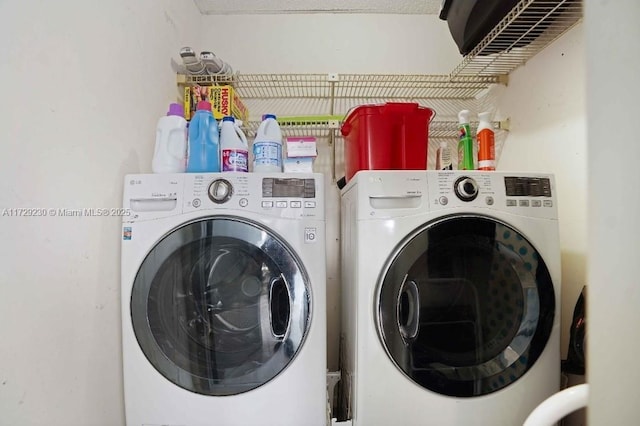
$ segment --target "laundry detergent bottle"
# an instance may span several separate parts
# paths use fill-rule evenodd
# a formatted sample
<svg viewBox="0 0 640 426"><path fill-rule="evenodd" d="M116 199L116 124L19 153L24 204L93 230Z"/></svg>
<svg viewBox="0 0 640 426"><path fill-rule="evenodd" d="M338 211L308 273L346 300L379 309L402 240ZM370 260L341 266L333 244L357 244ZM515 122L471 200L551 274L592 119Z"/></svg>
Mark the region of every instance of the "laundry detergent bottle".
<svg viewBox="0 0 640 426"><path fill-rule="evenodd" d="M187 166L187 172L192 173L215 172L220 172L219 133L217 122L213 116L211 108L211 104L207 101L200 101L197 105L197 109L189 124L188 137L188 146L189 150Z"/></svg>
<svg viewBox="0 0 640 426"><path fill-rule="evenodd" d="M471 135L469 118L470 112L469 110L461 110L458 115L459 120L458 131L459 140L458 143L458 170L474 170L473 139Z"/></svg>
<svg viewBox="0 0 640 426"><path fill-rule="evenodd" d="M492 171L496 169L495 144L495 137L493 127L490 121L490 112L483 112L478 115L479 119L479 123L477 131L478 155L478 170Z"/></svg>
<svg viewBox="0 0 640 426"><path fill-rule="evenodd" d="M282 133L275 115L271 114L265 114L256 134L252 148L254 157L253 168L253 172L282 172L282 160L283 156L282 151Z"/></svg>
<svg viewBox="0 0 640 426"><path fill-rule="evenodd" d="M442 141L439 146L437 150L436 157L436 170L453 170L452 161L452 156L451 151L447 143L447 142Z"/></svg>
<svg viewBox="0 0 640 426"><path fill-rule="evenodd" d="M232 171L241 172L248 172L248 143L246 137L232 116L225 116L222 120L220 130L220 146L222 162L222 172L228 172Z"/></svg>
<svg viewBox="0 0 640 426"><path fill-rule="evenodd" d="M152 161L152 171L155 173L182 173L186 171L187 153L187 122L184 117L184 107L180 104L172 102L166 115L158 120L156 131L156 139L154 153Z"/></svg>

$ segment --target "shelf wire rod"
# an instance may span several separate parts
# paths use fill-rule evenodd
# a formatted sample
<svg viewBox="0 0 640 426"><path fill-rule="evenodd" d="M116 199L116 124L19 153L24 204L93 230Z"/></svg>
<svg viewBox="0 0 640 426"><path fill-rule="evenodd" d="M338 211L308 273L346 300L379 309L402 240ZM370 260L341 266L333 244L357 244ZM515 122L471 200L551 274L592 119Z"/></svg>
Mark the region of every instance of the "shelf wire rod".
<svg viewBox="0 0 640 426"><path fill-rule="evenodd" d="M329 129L329 137L328 142L331 147L331 162L332 178L332 182L335 183L336 181L336 146L334 138L335 134L334 129ZM335 91L336 81L329 81L330 95L330 100L329 107L330 115L334 116L335 106Z"/></svg>
<svg viewBox="0 0 640 426"><path fill-rule="evenodd" d="M337 177L336 169L337 165L336 156L337 158L336 147L335 135L336 129L329 129L329 137L328 142L331 147L331 165L332 177L332 181L334 184L337 180L336 175Z"/></svg>

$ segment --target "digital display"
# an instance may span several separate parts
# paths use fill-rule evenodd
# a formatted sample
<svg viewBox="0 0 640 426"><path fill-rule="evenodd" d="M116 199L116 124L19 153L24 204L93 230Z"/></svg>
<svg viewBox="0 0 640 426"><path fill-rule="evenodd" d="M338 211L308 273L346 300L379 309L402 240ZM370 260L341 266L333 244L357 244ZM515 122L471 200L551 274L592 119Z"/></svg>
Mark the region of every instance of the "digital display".
<svg viewBox="0 0 640 426"><path fill-rule="evenodd" d="M262 182L262 196L266 198L271 198L275 197L280 198L315 198L315 179L293 178L264 178Z"/></svg>
<svg viewBox="0 0 640 426"><path fill-rule="evenodd" d="M552 197L550 179L546 178L520 177L505 177L506 196L547 197Z"/></svg>

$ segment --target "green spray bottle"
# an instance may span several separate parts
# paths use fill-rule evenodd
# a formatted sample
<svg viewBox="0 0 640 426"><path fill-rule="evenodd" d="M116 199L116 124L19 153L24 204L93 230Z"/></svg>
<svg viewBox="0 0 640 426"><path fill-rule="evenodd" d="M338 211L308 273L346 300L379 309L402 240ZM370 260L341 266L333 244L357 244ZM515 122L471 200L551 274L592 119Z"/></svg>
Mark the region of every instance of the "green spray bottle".
<svg viewBox="0 0 640 426"><path fill-rule="evenodd" d="M458 170L474 170L473 147L473 139L471 135L469 119L470 111L468 110L461 110L458 115L459 122L458 129L459 140L458 145Z"/></svg>

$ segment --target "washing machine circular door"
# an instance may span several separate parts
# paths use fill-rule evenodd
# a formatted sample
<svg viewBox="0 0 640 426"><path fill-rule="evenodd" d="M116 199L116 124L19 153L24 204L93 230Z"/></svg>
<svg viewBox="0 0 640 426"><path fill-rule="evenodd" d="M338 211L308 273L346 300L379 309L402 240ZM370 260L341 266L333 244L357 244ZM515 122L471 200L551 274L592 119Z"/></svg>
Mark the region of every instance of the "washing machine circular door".
<svg viewBox="0 0 640 426"><path fill-rule="evenodd" d="M199 394L219 396L240 394L264 385L288 367L302 346L311 322L311 293L309 279L299 259L286 243L274 233L259 224L241 218L216 216L186 224L172 231L157 243L142 262L133 285L131 299L131 317L136 338L145 356L157 371L176 385Z"/></svg>
<svg viewBox="0 0 640 426"><path fill-rule="evenodd" d="M548 342L552 329L556 305L553 284L544 260L534 246L517 230L507 224L488 217L464 215L447 217L424 225L407 237L397 248L383 269L378 287L375 311L380 339L392 361L407 377L423 388L440 394L458 397L470 397L488 394L508 386L518 380L533 366Z"/></svg>

